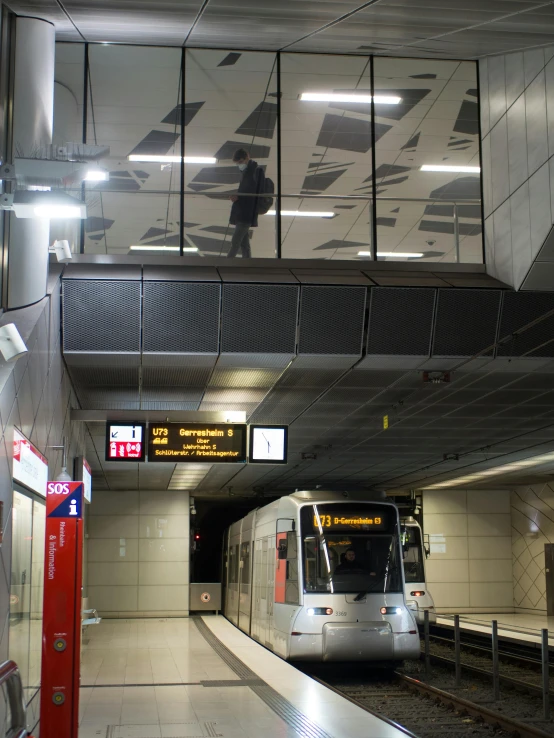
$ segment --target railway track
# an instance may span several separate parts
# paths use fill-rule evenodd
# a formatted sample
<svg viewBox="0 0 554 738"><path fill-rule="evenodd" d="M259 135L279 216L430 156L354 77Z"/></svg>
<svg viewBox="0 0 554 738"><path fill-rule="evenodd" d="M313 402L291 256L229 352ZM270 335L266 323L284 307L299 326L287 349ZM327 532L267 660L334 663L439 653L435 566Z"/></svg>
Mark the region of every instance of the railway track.
<svg viewBox="0 0 554 738"><path fill-rule="evenodd" d="M420 738L502 738L506 736L522 738L552 738L554 734L554 723L544 723L539 718L541 711L539 701L526 695L516 700L512 698L496 703L491 698L490 691L465 678L461 688L456 689L453 684L453 677L449 680L445 674L438 674L433 681L442 687L422 681L423 663L409 662L404 669L386 676L376 670L349 667L347 671L323 665L307 669L311 676L366 710L402 729L409 736ZM446 667L447 674L452 676L453 669Z"/></svg>
<svg viewBox="0 0 554 738"><path fill-rule="evenodd" d="M515 654L500 650L499 655L500 668L499 679L501 686L512 688L538 696L542 696L542 683L541 662L531 655ZM483 645L461 642L461 663L462 673L470 674L487 679L492 679L492 650ZM430 634L430 659L432 664L450 665L454 669L454 644L452 640L435 634ZM550 677L550 694L554 696L554 678ZM423 653L425 643L422 641L421 648Z"/></svg>

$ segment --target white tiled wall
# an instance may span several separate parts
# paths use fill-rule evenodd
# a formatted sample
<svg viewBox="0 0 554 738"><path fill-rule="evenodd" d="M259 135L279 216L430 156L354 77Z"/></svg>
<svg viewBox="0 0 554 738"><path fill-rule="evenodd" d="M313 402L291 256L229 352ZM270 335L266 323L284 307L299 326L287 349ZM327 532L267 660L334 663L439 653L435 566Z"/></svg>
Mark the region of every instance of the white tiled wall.
<svg viewBox="0 0 554 738"><path fill-rule="evenodd" d="M553 224L554 183L554 133L554 46L480 60L479 69L481 92L481 119L485 228L485 244L487 271L516 288L520 287L530 267Z"/></svg>
<svg viewBox="0 0 554 738"><path fill-rule="evenodd" d="M554 484L547 483L524 487L518 487L511 492L512 518L512 543L513 557L514 603L516 612L546 614L546 593L544 547L545 543L554 543Z"/></svg>
<svg viewBox="0 0 554 738"><path fill-rule="evenodd" d="M510 492L506 490L494 491L445 489L424 491L423 497L424 531L430 536L431 552L426 565L427 583L439 612L513 612Z"/></svg>
<svg viewBox="0 0 554 738"><path fill-rule="evenodd" d="M88 590L89 605L105 617L148 617L189 615L189 554L190 548L189 493L182 491L135 491L99 491L94 494L88 522Z"/></svg>

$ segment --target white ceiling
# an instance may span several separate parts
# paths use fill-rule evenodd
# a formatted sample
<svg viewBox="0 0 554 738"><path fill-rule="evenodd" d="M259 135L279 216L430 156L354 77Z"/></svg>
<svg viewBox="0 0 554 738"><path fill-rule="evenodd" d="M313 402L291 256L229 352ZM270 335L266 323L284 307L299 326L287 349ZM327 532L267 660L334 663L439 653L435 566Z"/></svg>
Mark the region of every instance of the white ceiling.
<svg viewBox="0 0 554 738"><path fill-rule="evenodd" d="M356 53L470 59L554 43L554 3L537 0L456 0L446 3L441 0L372 0L363 3L358 0L173 0L134 2L130 0L63 0L15 0L9 4L16 13L47 18L55 23L59 40L193 46L221 48Z"/></svg>

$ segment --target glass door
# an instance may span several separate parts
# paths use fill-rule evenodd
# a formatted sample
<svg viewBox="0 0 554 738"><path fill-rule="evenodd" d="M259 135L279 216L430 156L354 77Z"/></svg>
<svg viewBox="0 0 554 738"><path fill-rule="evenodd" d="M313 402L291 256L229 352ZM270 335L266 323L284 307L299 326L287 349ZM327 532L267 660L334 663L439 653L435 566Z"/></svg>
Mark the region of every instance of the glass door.
<svg viewBox="0 0 554 738"><path fill-rule="evenodd" d="M12 548L10 608L9 658L17 663L20 672L26 699L30 697L28 693L29 684L29 652L31 600L32 534L33 502L28 496L14 490L12 517Z"/></svg>

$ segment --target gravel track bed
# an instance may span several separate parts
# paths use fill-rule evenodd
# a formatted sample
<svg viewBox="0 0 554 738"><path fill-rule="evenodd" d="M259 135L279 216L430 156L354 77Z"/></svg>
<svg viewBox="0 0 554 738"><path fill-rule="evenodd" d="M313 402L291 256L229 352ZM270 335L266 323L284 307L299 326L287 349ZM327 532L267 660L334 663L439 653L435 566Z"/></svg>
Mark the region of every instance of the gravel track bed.
<svg viewBox="0 0 554 738"><path fill-rule="evenodd" d="M528 683L538 688L542 687L541 665L538 662L535 668L532 664L527 667L511 663L509 660L503 660L500 654L499 663L500 674L504 676ZM461 648L461 663L470 666L475 667L492 672L492 656L486 654L478 655L462 645ZM431 637L430 642L430 654L454 660L454 644L451 646L446 643L434 641ZM554 693L554 678L550 677L550 691ZM424 648L423 639L421 643L422 653Z"/></svg>
<svg viewBox="0 0 554 738"><path fill-rule="evenodd" d="M484 706L491 710L501 713L505 716L534 726L554 736L554 725L553 721L545 722L542 718L542 701L541 697L528 694L501 685L501 699L497 703L493 699L492 684L476 675L466 675L462 674L461 687L456 688L454 669L449 667L433 664L431 668L431 677L426 680L424 662L408 661L399 671L411 677L420 679L426 683L467 700ZM551 699L551 709L554 716L554 700Z"/></svg>

